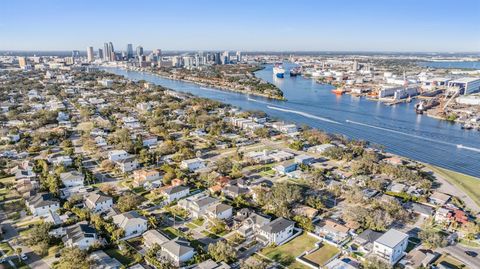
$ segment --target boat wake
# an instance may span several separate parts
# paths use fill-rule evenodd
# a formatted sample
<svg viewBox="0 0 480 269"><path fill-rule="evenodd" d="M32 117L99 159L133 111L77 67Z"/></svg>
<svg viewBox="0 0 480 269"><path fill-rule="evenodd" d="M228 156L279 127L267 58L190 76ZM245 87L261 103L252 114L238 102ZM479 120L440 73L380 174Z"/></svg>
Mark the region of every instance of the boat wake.
<svg viewBox="0 0 480 269"><path fill-rule="evenodd" d="M267 106L267 108L284 112L296 114L309 118L315 119L326 122L337 124L342 124L339 122L335 121L325 118L310 114L305 112L287 109L279 107L273 106Z"/></svg>
<svg viewBox="0 0 480 269"><path fill-rule="evenodd" d="M411 137L420 139L432 142L456 147L460 149L464 149L473 151L480 152L480 149L471 147L464 146L460 144L456 144L429 138L417 135L407 133L395 130L377 126L363 123L350 120L346 120L347 123L351 123L357 125L363 126L376 129L385 131Z"/></svg>
<svg viewBox="0 0 480 269"><path fill-rule="evenodd" d="M472 150L470 151L480 152L480 149L478 148L471 147L465 146L461 145L463 144L459 144L458 143L457 148L461 149Z"/></svg>
<svg viewBox="0 0 480 269"><path fill-rule="evenodd" d="M271 104L265 101L262 101L250 98L251 97L247 97L247 100L250 101L258 103L270 105Z"/></svg>

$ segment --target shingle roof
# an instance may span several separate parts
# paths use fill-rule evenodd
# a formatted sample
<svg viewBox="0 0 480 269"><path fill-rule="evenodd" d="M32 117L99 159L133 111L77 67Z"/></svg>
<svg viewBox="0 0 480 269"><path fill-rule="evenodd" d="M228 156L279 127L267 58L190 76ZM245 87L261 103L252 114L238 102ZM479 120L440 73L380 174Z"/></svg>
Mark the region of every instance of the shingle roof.
<svg viewBox="0 0 480 269"><path fill-rule="evenodd" d="M294 222L280 217L269 223L260 228L262 229L262 230L269 233L277 233L283 231L288 227L295 224L294 223Z"/></svg>

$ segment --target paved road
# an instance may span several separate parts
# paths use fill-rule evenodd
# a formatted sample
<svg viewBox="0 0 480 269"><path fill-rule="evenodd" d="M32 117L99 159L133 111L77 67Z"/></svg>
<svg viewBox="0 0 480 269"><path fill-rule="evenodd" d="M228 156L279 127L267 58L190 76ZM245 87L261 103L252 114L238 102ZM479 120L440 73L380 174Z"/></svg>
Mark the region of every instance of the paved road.
<svg viewBox="0 0 480 269"><path fill-rule="evenodd" d="M445 248L443 248L443 252L447 253L453 256L458 259L470 268L480 268L480 260L479 256L475 257L471 257L466 254L465 255L465 251L472 251L477 252L480 256L480 249L477 249L465 247L461 245L457 244L458 245L449 246Z"/></svg>
<svg viewBox="0 0 480 269"><path fill-rule="evenodd" d="M14 250L18 248L22 248L22 253L25 253L28 258L25 262L30 268L49 269L50 267L46 262L42 260L42 258L33 252L33 250L26 246L16 244L18 237L18 233L16 229L12 226L10 222L2 223L5 234L4 235L4 241L7 241Z"/></svg>
<svg viewBox="0 0 480 269"><path fill-rule="evenodd" d="M480 212L480 205L476 204L466 193L452 184L446 179L443 176L436 173L427 167L426 167L422 170L432 173L435 177L437 181L442 185L437 189L441 192L447 193L458 197L464 201L467 208L471 209L475 212Z"/></svg>

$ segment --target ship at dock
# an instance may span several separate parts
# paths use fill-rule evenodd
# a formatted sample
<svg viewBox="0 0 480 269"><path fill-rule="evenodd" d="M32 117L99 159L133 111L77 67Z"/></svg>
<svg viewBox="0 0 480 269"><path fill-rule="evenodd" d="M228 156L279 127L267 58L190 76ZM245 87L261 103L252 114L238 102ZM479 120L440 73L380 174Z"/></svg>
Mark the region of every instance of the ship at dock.
<svg viewBox="0 0 480 269"><path fill-rule="evenodd" d="M274 76L276 76L278 78L284 78L285 74L285 70L282 65L283 64L276 64L273 68L273 72Z"/></svg>
<svg viewBox="0 0 480 269"><path fill-rule="evenodd" d="M299 75L301 75L302 71L301 73L301 69L300 67L297 67L290 69L290 77L295 77Z"/></svg>
<svg viewBox="0 0 480 269"><path fill-rule="evenodd" d="M438 100L434 99L431 99L427 101L423 100L416 104L415 105L415 110L417 114L422 114L427 110L435 106L439 105L439 104Z"/></svg>

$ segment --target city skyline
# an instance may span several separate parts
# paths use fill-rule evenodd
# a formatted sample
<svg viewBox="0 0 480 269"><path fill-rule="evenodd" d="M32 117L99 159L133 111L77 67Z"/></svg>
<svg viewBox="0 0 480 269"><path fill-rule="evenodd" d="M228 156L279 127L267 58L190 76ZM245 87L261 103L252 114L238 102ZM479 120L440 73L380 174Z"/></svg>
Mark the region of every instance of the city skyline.
<svg viewBox="0 0 480 269"><path fill-rule="evenodd" d="M91 46L98 50L107 41L119 45L118 51L125 51L127 43L136 47L140 45L148 50L159 48L163 50L227 50L258 51L380 51L403 52L478 52L480 47L480 31L475 15L480 9L479 1L457 1L454 5L446 1L396 1L387 5L378 1L357 2L347 0L333 3L300 2L294 5L290 2L260 3L249 1L239 3L220 3L213 1L202 3L191 1L158 4L151 1L142 1L133 9L126 1L104 1L97 3L90 1L75 2L53 1L17 1L4 4L5 15L0 18L0 50L44 50L48 51L83 50ZM124 6L124 9L109 9L113 6Z"/></svg>

